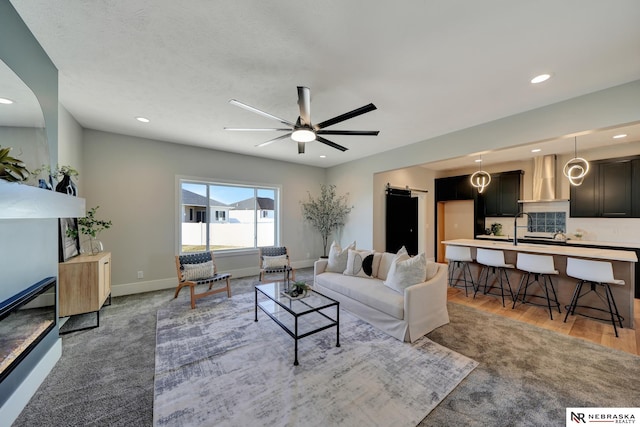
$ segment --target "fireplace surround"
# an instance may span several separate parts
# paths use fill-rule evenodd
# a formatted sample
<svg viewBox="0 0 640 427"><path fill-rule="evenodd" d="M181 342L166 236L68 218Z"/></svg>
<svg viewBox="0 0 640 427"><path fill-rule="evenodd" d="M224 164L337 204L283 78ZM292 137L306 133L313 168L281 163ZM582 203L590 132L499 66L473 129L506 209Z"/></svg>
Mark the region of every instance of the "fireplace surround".
<svg viewBox="0 0 640 427"><path fill-rule="evenodd" d="M56 277L48 277L0 303L0 384L38 344L48 333L56 327L57 320L55 291L56 287ZM54 304L44 305L31 303L38 297L52 292L54 296Z"/></svg>

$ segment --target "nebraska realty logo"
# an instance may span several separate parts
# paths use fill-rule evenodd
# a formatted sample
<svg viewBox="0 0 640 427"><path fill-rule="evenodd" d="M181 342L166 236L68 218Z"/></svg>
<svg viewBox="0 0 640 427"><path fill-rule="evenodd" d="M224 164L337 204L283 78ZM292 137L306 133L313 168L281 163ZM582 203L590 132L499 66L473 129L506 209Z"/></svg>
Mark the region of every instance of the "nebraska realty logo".
<svg viewBox="0 0 640 427"><path fill-rule="evenodd" d="M566 408L566 426L574 426L584 424L598 423L598 425L621 424L640 424L640 408Z"/></svg>

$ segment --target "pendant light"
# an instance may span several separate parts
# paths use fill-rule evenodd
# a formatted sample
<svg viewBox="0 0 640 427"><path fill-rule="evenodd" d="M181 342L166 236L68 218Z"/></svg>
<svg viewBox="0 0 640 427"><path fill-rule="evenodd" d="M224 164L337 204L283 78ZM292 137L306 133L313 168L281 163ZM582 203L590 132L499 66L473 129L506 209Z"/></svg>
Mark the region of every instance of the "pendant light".
<svg viewBox="0 0 640 427"><path fill-rule="evenodd" d="M571 185L576 186L580 186L589 170L589 164L587 160L583 158L577 156L577 137L574 137L574 158L570 159L564 166L563 171L564 175L568 178Z"/></svg>
<svg viewBox="0 0 640 427"><path fill-rule="evenodd" d="M482 193L487 186L488 186L491 181L491 175L487 172L482 169L482 156L480 156L480 169L471 175L470 180L472 186L478 189L478 193Z"/></svg>

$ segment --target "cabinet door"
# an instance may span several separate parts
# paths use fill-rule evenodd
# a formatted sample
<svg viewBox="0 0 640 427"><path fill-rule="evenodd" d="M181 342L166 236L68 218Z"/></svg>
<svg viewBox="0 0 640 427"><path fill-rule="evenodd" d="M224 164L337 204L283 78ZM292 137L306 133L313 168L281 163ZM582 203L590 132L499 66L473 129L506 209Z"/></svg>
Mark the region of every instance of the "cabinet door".
<svg viewBox="0 0 640 427"><path fill-rule="evenodd" d="M500 175L500 216L515 216L519 211L519 207L518 200L520 199L521 179L521 171L505 173Z"/></svg>
<svg viewBox="0 0 640 427"><path fill-rule="evenodd" d="M501 179L499 174L493 174L492 179L490 183L483 192L484 206L484 213L486 217L493 217L500 216L500 183Z"/></svg>
<svg viewBox="0 0 640 427"><path fill-rule="evenodd" d="M631 183L632 215L635 218L640 218L640 159L633 159L632 162L632 179ZM638 290L638 288L635 289Z"/></svg>
<svg viewBox="0 0 640 427"><path fill-rule="evenodd" d="M597 164L592 164L590 169L580 186L570 186L570 217L595 217L600 216L600 212L599 201L600 201L598 183L599 168Z"/></svg>
<svg viewBox="0 0 640 427"><path fill-rule="evenodd" d="M600 165L599 175L600 173L599 182L601 213L603 217L629 217L632 215L631 200L631 160L620 161L605 162Z"/></svg>

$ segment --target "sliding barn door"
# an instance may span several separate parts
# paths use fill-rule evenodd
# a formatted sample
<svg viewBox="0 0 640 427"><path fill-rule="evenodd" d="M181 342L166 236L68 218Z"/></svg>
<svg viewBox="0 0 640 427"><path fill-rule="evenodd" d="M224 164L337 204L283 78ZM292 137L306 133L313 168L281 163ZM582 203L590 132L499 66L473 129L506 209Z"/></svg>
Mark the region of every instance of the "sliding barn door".
<svg viewBox="0 0 640 427"><path fill-rule="evenodd" d="M416 255L418 252L418 197L411 197L411 191L406 190L387 189L386 200L386 252L396 253L404 245L410 255Z"/></svg>

